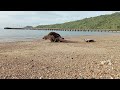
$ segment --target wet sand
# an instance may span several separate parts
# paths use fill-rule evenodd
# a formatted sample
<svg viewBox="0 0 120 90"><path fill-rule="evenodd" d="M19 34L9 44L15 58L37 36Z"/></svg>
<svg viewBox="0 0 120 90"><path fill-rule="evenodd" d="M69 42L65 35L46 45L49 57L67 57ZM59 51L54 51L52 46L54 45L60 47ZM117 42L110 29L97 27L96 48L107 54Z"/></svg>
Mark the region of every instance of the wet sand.
<svg viewBox="0 0 120 90"><path fill-rule="evenodd" d="M66 37L67 40L72 41L68 43L52 43L48 40L44 41L45 40L39 40L19 42L11 42L5 43L7 42L1 42L0 45L0 79L89 79L93 78L98 79L120 79L120 35L116 34L118 35L95 36L82 36L70 37ZM96 40L96 42L90 43L85 42L84 39L92 39Z"/></svg>

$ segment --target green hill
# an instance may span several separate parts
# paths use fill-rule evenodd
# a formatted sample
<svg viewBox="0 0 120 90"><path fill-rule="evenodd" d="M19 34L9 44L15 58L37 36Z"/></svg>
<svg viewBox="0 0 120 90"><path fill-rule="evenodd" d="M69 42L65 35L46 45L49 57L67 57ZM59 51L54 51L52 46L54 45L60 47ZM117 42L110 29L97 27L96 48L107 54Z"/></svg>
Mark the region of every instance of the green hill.
<svg viewBox="0 0 120 90"><path fill-rule="evenodd" d="M35 28L59 28L63 29L61 28L68 29L115 29L116 31L116 29L120 30L120 13L118 12L115 13L107 15L102 15L95 17L86 18L81 20L73 21L60 24L46 25L40 25Z"/></svg>

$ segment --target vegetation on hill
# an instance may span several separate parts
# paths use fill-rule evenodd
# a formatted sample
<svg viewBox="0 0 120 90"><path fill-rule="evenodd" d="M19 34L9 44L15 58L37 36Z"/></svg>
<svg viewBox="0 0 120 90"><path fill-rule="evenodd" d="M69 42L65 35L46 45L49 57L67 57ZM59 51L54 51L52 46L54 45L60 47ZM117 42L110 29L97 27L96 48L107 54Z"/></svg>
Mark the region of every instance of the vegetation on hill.
<svg viewBox="0 0 120 90"><path fill-rule="evenodd" d="M61 28L68 29L113 29L118 30L116 29L120 30L120 13L118 12L115 13L107 15L102 15L94 17L87 18L80 20L68 22L60 24L46 25L40 25L34 28L58 28L63 29Z"/></svg>

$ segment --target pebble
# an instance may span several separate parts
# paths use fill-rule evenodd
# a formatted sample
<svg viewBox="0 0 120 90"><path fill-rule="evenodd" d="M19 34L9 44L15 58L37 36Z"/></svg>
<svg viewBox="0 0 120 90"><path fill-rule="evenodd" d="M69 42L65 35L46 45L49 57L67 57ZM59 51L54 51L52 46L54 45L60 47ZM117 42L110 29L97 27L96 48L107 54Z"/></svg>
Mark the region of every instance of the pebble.
<svg viewBox="0 0 120 90"><path fill-rule="evenodd" d="M111 60L106 60L108 61L101 61L101 64L104 65L104 64L108 65L112 65Z"/></svg>
<svg viewBox="0 0 120 90"><path fill-rule="evenodd" d="M96 78L92 78L90 79L94 79Z"/></svg>
<svg viewBox="0 0 120 90"><path fill-rule="evenodd" d="M42 76L40 77L39 78L39 79L43 79L43 76Z"/></svg>
<svg viewBox="0 0 120 90"><path fill-rule="evenodd" d="M30 66L33 67L34 67L34 65Z"/></svg>
<svg viewBox="0 0 120 90"><path fill-rule="evenodd" d="M103 61L99 62L103 65L105 62L106 61Z"/></svg>
<svg viewBox="0 0 120 90"><path fill-rule="evenodd" d="M100 79L113 79L113 77L111 76L100 76Z"/></svg>
<svg viewBox="0 0 120 90"><path fill-rule="evenodd" d="M113 71L113 69L115 68L111 67Z"/></svg>
<svg viewBox="0 0 120 90"><path fill-rule="evenodd" d="M82 76L80 76L79 79L86 79Z"/></svg>

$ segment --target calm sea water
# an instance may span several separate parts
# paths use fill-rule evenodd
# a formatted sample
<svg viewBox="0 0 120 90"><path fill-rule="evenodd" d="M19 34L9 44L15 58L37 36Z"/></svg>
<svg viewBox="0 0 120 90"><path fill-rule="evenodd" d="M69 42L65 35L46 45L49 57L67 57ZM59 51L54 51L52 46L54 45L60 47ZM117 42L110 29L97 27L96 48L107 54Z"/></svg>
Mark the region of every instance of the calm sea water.
<svg viewBox="0 0 120 90"><path fill-rule="evenodd" d="M36 39L40 39L45 35L46 35L50 32L54 32L52 31L50 31L46 30L48 31L42 30L20 30L16 29L18 30L12 29L8 30L10 29L0 29L0 42L8 42L19 41L23 41ZM89 32L77 31L53 31L59 33L61 36L71 36L86 35L100 35L113 34L113 32ZM118 34L117 32L116 34Z"/></svg>

